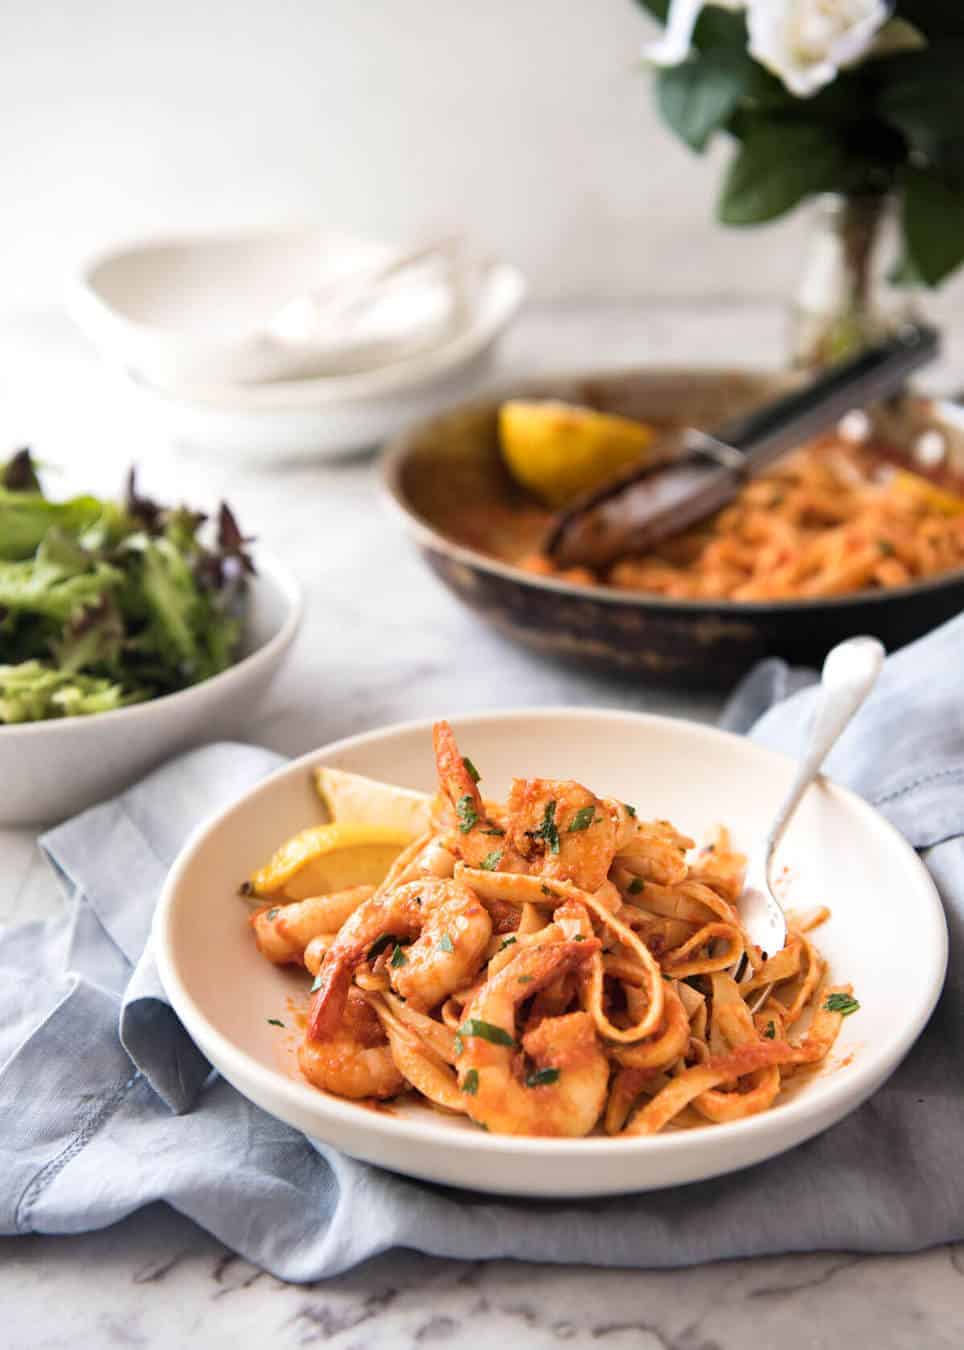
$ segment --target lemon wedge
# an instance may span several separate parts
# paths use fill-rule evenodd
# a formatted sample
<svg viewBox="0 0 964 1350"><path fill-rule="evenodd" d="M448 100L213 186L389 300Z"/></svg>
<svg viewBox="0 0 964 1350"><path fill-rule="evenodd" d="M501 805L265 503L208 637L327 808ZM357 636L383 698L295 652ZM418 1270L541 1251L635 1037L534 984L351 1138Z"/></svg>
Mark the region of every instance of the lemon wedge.
<svg viewBox="0 0 964 1350"><path fill-rule="evenodd" d="M499 430L504 460L515 479L552 508L557 508L606 481L624 468L641 460L657 435L654 428L644 423L560 402L515 400L504 403L499 410Z"/></svg>
<svg viewBox="0 0 964 1350"><path fill-rule="evenodd" d="M257 896L270 899L298 900L317 895L323 895L355 885L381 883L398 853L410 842L411 834L397 827L342 823L337 822L306 828L284 843L267 863L250 878L250 885Z"/></svg>
<svg viewBox="0 0 964 1350"><path fill-rule="evenodd" d="M387 827L396 830L410 840L430 829L431 798L428 794L371 779L348 771L323 766L316 769L313 776L316 789L332 820L340 824Z"/></svg>
<svg viewBox="0 0 964 1350"><path fill-rule="evenodd" d="M964 513L964 499L937 487L927 479L906 470L898 470L890 481L891 488L902 495L913 498L946 516L952 517Z"/></svg>

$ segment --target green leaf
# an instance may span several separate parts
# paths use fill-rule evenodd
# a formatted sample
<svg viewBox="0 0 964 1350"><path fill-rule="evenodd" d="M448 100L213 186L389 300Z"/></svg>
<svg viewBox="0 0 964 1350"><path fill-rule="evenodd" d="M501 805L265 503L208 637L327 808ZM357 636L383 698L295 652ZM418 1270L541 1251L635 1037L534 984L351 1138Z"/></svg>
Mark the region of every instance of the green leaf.
<svg viewBox="0 0 964 1350"><path fill-rule="evenodd" d="M904 172L903 227L907 255L912 266L927 285L936 286L964 261L964 191L949 187L931 172L908 167Z"/></svg>
<svg viewBox="0 0 964 1350"><path fill-rule="evenodd" d="M0 558L11 560L27 559L33 555L52 526L68 533L78 532L93 525L101 519L105 512L105 503L91 496L85 496L59 503L48 501L38 493L16 489L0 488Z"/></svg>
<svg viewBox="0 0 964 1350"><path fill-rule="evenodd" d="M137 691L127 692L121 684L80 673L69 674L52 669L35 660L12 665L0 665L0 724L21 723L111 711L142 700L145 695Z"/></svg>
<svg viewBox="0 0 964 1350"><path fill-rule="evenodd" d="M747 135L728 170L718 208L718 218L727 225L750 225L772 220L787 212L809 195L839 187L846 170L846 158L843 149L826 128L804 124L770 123L755 126Z"/></svg>
<svg viewBox="0 0 964 1350"><path fill-rule="evenodd" d="M517 939L513 934L504 938L498 950L501 952L509 946L517 943Z"/></svg>
<svg viewBox="0 0 964 1350"><path fill-rule="evenodd" d="M275 1018L269 1018L265 1020L267 1020L268 1024L279 1027L284 1027L285 1025L283 1021L279 1019Z"/></svg>
<svg viewBox="0 0 964 1350"><path fill-rule="evenodd" d="M34 558L18 561L0 561L0 610L36 615L64 623L85 606L97 606L106 594L120 585L124 577L118 569L94 559L57 529L49 529Z"/></svg>
<svg viewBox="0 0 964 1350"><path fill-rule="evenodd" d="M843 1016L848 1016L860 1008L859 1002L850 995L843 993L834 993L829 995L824 1004L826 1010L839 1013Z"/></svg>
<svg viewBox="0 0 964 1350"><path fill-rule="evenodd" d="M961 137L964 130L964 40L880 60L877 67L881 86L876 102L881 116L903 134L910 146L934 165L941 167L959 162Z"/></svg>
<svg viewBox="0 0 964 1350"><path fill-rule="evenodd" d="M466 793L459 800L456 806L460 832L467 833L474 827L478 820L478 816L473 797Z"/></svg>
<svg viewBox="0 0 964 1350"><path fill-rule="evenodd" d="M560 1076L560 1070L557 1068L543 1068L528 1075L525 1081L527 1087L532 1088L551 1084L557 1081Z"/></svg>
<svg viewBox="0 0 964 1350"><path fill-rule="evenodd" d="M477 784L480 780L480 775L476 767L469 757L463 757L463 764L473 782Z"/></svg>
<svg viewBox="0 0 964 1350"><path fill-rule="evenodd" d="M0 485L6 491L12 493L26 492L43 496L42 486L29 447L24 447L16 452L4 466L0 472Z"/></svg>
<svg viewBox="0 0 964 1350"><path fill-rule="evenodd" d="M585 830L594 822L595 816L595 807L591 805L581 808L574 814L568 827L568 832L580 832Z"/></svg>
<svg viewBox="0 0 964 1350"><path fill-rule="evenodd" d="M461 1088L462 1092L469 1095L476 1095L478 1087L479 1078L477 1069L473 1068L467 1071L462 1081Z"/></svg>
<svg viewBox="0 0 964 1350"><path fill-rule="evenodd" d="M480 866L482 870L494 871L498 868L503 856L502 850L496 850L490 851L481 861Z"/></svg>
<svg viewBox="0 0 964 1350"><path fill-rule="evenodd" d="M678 66L659 70L656 81L656 99L663 118L682 140L698 153L703 151L713 133L725 125L746 90L752 77L753 63L743 50L718 47L689 59Z"/></svg>
<svg viewBox="0 0 964 1350"><path fill-rule="evenodd" d="M539 827L534 833L535 837L541 837L547 845L551 853L558 854L560 850L560 844L557 826L555 822L556 800L551 798L547 803L544 809L543 817Z"/></svg>
<svg viewBox="0 0 964 1350"><path fill-rule="evenodd" d="M462 1037L475 1036L494 1044L507 1047L514 1047L515 1042L512 1036L502 1028L480 1019L470 1018L463 1023L458 1032Z"/></svg>
<svg viewBox="0 0 964 1350"><path fill-rule="evenodd" d="M396 943L391 957L388 964L393 968L399 968L407 964L407 958L401 946Z"/></svg>

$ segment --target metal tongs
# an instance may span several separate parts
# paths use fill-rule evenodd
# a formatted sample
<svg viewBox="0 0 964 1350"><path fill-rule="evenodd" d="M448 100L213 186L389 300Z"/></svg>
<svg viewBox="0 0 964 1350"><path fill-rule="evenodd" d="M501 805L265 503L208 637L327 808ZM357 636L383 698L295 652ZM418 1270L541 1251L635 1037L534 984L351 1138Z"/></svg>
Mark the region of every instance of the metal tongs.
<svg viewBox="0 0 964 1350"><path fill-rule="evenodd" d="M691 428L675 433L658 443L644 465L636 466L581 499L555 518L544 547L548 556L559 566L605 567L624 557L645 553L667 537L683 531L722 508L736 496L745 481L761 473L778 458L807 439L833 427L848 412L897 393L909 375L938 356L939 332L930 326L907 323L887 339L821 374L814 381L708 433Z"/></svg>

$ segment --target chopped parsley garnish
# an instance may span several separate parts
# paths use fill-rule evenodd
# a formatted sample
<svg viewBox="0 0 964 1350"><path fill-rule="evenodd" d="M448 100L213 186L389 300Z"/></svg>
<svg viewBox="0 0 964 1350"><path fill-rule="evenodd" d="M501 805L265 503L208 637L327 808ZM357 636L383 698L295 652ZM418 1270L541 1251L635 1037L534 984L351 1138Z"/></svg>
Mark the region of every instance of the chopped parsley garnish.
<svg viewBox="0 0 964 1350"><path fill-rule="evenodd" d="M285 1024L280 1019L274 1018L267 1019L268 1024L284 1028Z"/></svg>
<svg viewBox="0 0 964 1350"><path fill-rule="evenodd" d="M543 1068L528 1075L525 1081L527 1087L537 1087L554 1083L560 1078L560 1070L557 1068Z"/></svg>
<svg viewBox="0 0 964 1350"><path fill-rule="evenodd" d="M595 819L595 807L590 805L580 808L573 816L568 827L568 832L576 832L583 831L593 824Z"/></svg>
<svg viewBox="0 0 964 1350"><path fill-rule="evenodd" d="M391 957L389 963L392 968L399 968L407 964L407 958L401 946L396 943Z"/></svg>
<svg viewBox="0 0 964 1350"><path fill-rule="evenodd" d="M858 1010L860 1006L859 1002L850 995L843 993L831 993L823 1006L828 1011L838 1013L842 1016L847 1016Z"/></svg>
<svg viewBox="0 0 964 1350"><path fill-rule="evenodd" d="M451 953L455 950L449 933L445 933L439 941L438 944L438 950L447 953Z"/></svg>
<svg viewBox="0 0 964 1350"><path fill-rule="evenodd" d="M496 827L490 827L482 830L481 833L488 836L504 837L505 832L503 829Z"/></svg>
<svg viewBox="0 0 964 1350"><path fill-rule="evenodd" d="M456 1034L453 1041L453 1047L455 1056L458 1057L463 1053L464 1047L464 1043L460 1035Z"/></svg>
<svg viewBox="0 0 964 1350"><path fill-rule="evenodd" d="M644 882L642 878L635 876L629 885L628 888L630 894L638 894L644 889Z"/></svg>
<svg viewBox="0 0 964 1350"><path fill-rule="evenodd" d="M523 975L518 978L517 982L520 984L527 984L533 981L533 976L529 975Z"/></svg>
<svg viewBox="0 0 964 1350"><path fill-rule="evenodd" d="M582 933L578 933L574 935L572 940L577 942L586 941L585 937Z"/></svg>
<svg viewBox="0 0 964 1350"><path fill-rule="evenodd" d="M487 854L481 861L480 866L482 870L496 871L501 862L503 854L501 849L496 849Z"/></svg>
<svg viewBox="0 0 964 1350"><path fill-rule="evenodd" d="M893 556L895 553L895 549L892 543L886 539L878 539L877 546L880 553L884 556Z"/></svg>
<svg viewBox="0 0 964 1350"><path fill-rule="evenodd" d="M762 1033L764 1037L771 1040L775 1039L775 1024L771 1019Z"/></svg>
<svg viewBox="0 0 964 1350"><path fill-rule="evenodd" d="M504 938L498 950L501 952L508 947L516 943L517 939L515 935L510 935Z"/></svg>
<svg viewBox="0 0 964 1350"><path fill-rule="evenodd" d="M464 756L462 762L472 781L477 784L480 780L481 776L470 758Z"/></svg>
<svg viewBox="0 0 964 1350"><path fill-rule="evenodd" d="M393 934L387 933L376 939L368 950L367 959L372 960L387 948L391 944L398 945L398 938Z"/></svg>
<svg viewBox="0 0 964 1350"><path fill-rule="evenodd" d="M534 837L542 838L551 853L558 854L560 849L559 833L555 822L556 800L551 798L546 804L540 826L534 833Z"/></svg>
<svg viewBox="0 0 964 1350"><path fill-rule="evenodd" d="M541 890L542 894L550 898L554 896L555 892L548 886L544 882L541 885Z"/></svg>
<svg viewBox="0 0 964 1350"><path fill-rule="evenodd" d="M476 1095L479 1081L478 1072L474 1067L466 1073L461 1085L461 1091L469 1095Z"/></svg>
<svg viewBox="0 0 964 1350"><path fill-rule="evenodd" d="M311 993L315 993L321 988L322 988L325 982L321 971L319 971L312 984L310 990Z"/></svg>
<svg viewBox="0 0 964 1350"><path fill-rule="evenodd" d="M273 907L267 911L266 916L267 920L273 920L277 915L280 911L279 907Z"/></svg>
<svg viewBox="0 0 964 1350"><path fill-rule="evenodd" d="M476 810L473 797L469 794L465 794L459 800L456 806L460 832L467 833L478 823L478 814Z"/></svg>
<svg viewBox="0 0 964 1350"><path fill-rule="evenodd" d="M624 809L626 810L630 817L635 818L637 814L637 811L635 807L627 803L623 803Z"/></svg>
<svg viewBox="0 0 964 1350"><path fill-rule="evenodd" d="M480 1019L470 1018L465 1021L459 1029L460 1035L478 1037L494 1044L514 1048L515 1042L512 1036L502 1028Z"/></svg>

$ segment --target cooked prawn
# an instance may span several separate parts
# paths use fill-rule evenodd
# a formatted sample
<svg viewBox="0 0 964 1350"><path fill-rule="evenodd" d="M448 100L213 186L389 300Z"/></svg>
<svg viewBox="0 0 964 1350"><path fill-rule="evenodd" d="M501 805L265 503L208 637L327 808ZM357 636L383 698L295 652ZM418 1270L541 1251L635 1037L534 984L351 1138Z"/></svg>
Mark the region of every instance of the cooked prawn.
<svg viewBox="0 0 964 1350"><path fill-rule="evenodd" d="M582 1011L544 1019L522 1037L522 1055L517 1048L516 1013L520 1003L569 972L578 971L601 948L597 939L521 947L518 956L487 981L470 1006L460 1032L464 1049L457 1062L460 1089L465 1094L469 1116L495 1133L548 1136L583 1136L593 1128L604 1107L609 1075L608 1059L598 1040L592 1018Z"/></svg>
<svg viewBox="0 0 964 1350"><path fill-rule="evenodd" d="M276 964L301 963L306 949L313 939L326 934L335 934L350 915L375 892L372 885L359 885L341 891L285 904L261 907L250 919L258 948L267 959Z"/></svg>
<svg viewBox="0 0 964 1350"><path fill-rule="evenodd" d="M440 721L433 726L433 742L436 764L442 795L454 811L454 818L446 821L449 831L446 841L461 860L475 867L484 865L491 870L497 866L505 870L526 871L524 861L507 849L503 824L491 818L479 791L477 771L461 753L450 725L447 721Z"/></svg>
<svg viewBox="0 0 964 1350"><path fill-rule="evenodd" d="M504 821L494 821L480 794L474 767L462 756L449 723L439 721L432 730L440 784L458 819L451 834L460 859L471 866L513 873L538 874L572 882L593 893L606 883L617 845L634 831L630 816L623 804L601 800L580 784L568 780L520 779L514 780Z"/></svg>
<svg viewBox="0 0 964 1350"><path fill-rule="evenodd" d="M438 1005L454 990L471 981L481 965L492 929L490 916L473 891L457 881L429 878L404 885L365 901L344 924L323 959L319 973L321 985L313 1001L308 1030L309 1038L326 1035L337 1024L355 968L365 959L373 944L386 937L394 938L397 948L387 967L390 982L398 994L422 1011ZM402 948L400 944L409 939L412 945Z"/></svg>
<svg viewBox="0 0 964 1350"><path fill-rule="evenodd" d="M520 870L574 883L586 891L595 892L606 883L615 852L618 828L610 806L576 781L538 779L514 779L508 802L507 846L529 864Z"/></svg>
<svg viewBox="0 0 964 1350"><path fill-rule="evenodd" d="M334 1029L323 1037L306 1038L299 1049L299 1064L303 1074L313 1085L336 1095L354 1099L372 1097L381 1099L395 1096L405 1088L406 1081L395 1065L387 1039L377 1016L359 990L350 988L338 1021Z"/></svg>

